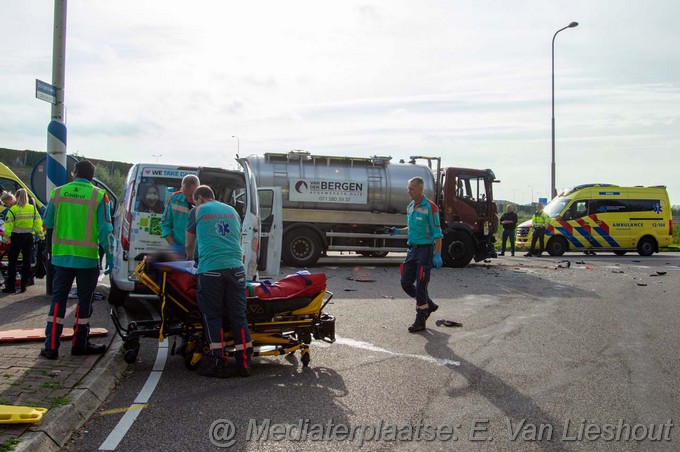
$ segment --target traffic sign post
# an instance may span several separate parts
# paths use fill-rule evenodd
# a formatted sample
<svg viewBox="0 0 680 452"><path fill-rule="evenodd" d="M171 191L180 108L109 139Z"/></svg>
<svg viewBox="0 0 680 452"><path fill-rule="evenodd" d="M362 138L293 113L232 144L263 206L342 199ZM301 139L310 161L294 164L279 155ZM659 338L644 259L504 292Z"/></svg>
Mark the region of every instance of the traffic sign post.
<svg viewBox="0 0 680 452"><path fill-rule="evenodd" d="M52 104L57 104L57 88L50 84L42 81L36 78L36 98L46 101Z"/></svg>

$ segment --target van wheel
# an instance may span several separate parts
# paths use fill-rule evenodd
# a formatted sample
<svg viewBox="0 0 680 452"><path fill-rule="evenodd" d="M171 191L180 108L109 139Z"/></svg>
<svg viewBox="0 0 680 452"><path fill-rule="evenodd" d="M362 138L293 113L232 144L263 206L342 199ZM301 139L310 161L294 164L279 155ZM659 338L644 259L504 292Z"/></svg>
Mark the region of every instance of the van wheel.
<svg viewBox="0 0 680 452"><path fill-rule="evenodd" d="M109 277L110 285L108 300L109 303L115 306L124 306L126 302L128 297L128 293L118 288L114 282L113 278Z"/></svg>
<svg viewBox="0 0 680 452"><path fill-rule="evenodd" d="M622 256L626 254L628 252L624 250L614 250L613 253L618 256Z"/></svg>
<svg viewBox="0 0 680 452"><path fill-rule="evenodd" d="M549 255L554 256L561 256L567 251L568 247L566 240L562 237L552 237L548 242L547 247L547 251Z"/></svg>
<svg viewBox="0 0 680 452"><path fill-rule="evenodd" d="M321 255L322 247L320 238L316 232L308 228L302 227L298 227L289 231L284 235L283 242L282 258L287 263L293 266L300 267L305 267L310 266L316 263Z"/></svg>
<svg viewBox="0 0 680 452"><path fill-rule="evenodd" d="M460 268L465 267L472 259L474 250L473 249L473 241L469 234L461 231L455 231L444 236L442 249L442 257L446 265L451 267Z"/></svg>
<svg viewBox="0 0 680 452"><path fill-rule="evenodd" d="M638 243L637 250L639 255L644 256L651 256L655 252L656 248L656 243L654 239L650 237L643 237Z"/></svg>

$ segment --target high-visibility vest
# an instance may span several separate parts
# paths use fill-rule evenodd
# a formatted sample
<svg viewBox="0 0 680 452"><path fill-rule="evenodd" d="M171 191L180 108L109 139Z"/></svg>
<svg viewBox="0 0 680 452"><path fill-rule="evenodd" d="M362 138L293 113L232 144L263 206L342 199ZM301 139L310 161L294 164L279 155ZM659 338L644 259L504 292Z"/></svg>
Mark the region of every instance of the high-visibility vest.
<svg viewBox="0 0 680 452"><path fill-rule="evenodd" d="M6 215L5 222L5 233L8 237L13 233L32 233L36 234L43 239L42 220L35 206L27 204L22 207L16 204L10 208Z"/></svg>
<svg viewBox="0 0 680 452"><path fill-rule="evenodd" d="M550 221L550 217L543 211L539 212L541 213L535 213L532 217L532 225L535 227L546 227L546 226Z"/></svg>
<svg viewBox="0 0 680 452"><path fill-rule="evenodd" d="M73 256L94 259L98 259L98 238L97 207L104 199L105 191L97 188L89 183L75 181L52 190L51 199L54 210L54 227L52 239L52 256Z"/></svg>

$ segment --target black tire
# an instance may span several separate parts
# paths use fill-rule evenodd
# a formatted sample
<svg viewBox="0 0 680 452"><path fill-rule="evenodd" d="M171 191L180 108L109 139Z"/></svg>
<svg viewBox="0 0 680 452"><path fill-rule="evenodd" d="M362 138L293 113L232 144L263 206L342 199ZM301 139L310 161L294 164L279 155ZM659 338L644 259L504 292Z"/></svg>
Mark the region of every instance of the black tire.
<svg viewBox="0 0 680 452"><path fill-rule="evenodd" d="M307 267L315 264L321 255L322 249L321 240L316 232L306 227L297 227L287 232L283 239L282 259L288 264L297 267Z"/></svg>
<svg viewBox="0 0 680 452"><path fill-rule="evenodd" d="M117 287L113 279L114 278L109 277L110 285L108 300L109 303L115 306L124 306L127 301L128 297L128 292L122 290Z"/></svg>
<svg viewBox="0 0 680 452"><path fill-rule="evenodd" d="M129 364L133 364L136 363L138 354L140 349L139 345L136 346L136 347L128 349L125 350L124 357L124 361Z"/></svg>
<svg viewBox="0 0 680 452"><path fill-rule="evenodd" d="M389 253L390 252L384 251L377 251L375 252L371 252L370 255L372 257L382 258L386 257Z"/></svg>
<svg viewBox="0 0 680 452"><path fill-rule="evenodd" d="M651 256L656 250L657 246L655 240L651 237L646 236L641 239L638 243L637 249L639 256Z"/></svg>
<svg viewBox="0 0 680 452"><path fill-rule="evenodd" d="M456 231L446 234L443 240L442 253L443 262L448 266L458 268L465 267L472 259L474 252L474 244L471 236L467 233L463 231Z"/></svg>
<svg viewBox="0 0 680 452"><path fill-rule="evenodd" d="M562 256L568 249L568 245L566 241L563 237L559 236L555 236L550 238L547 244L546 250L550 256Z"/></svg>
<svg viewBox="0 0 680 452"><path fill-rule="evenodd" d="M626 254L628 252L624 250L614 250L613 253L618 256L622 256Z"/></svg>
<svg viewBox="0 0 680 452"><path fill-rule="evenodd" d="M301 362L303 366L304 367L308 367L311 359L310 354L308 351L307 353L303 353L301 357Z"/></svg>

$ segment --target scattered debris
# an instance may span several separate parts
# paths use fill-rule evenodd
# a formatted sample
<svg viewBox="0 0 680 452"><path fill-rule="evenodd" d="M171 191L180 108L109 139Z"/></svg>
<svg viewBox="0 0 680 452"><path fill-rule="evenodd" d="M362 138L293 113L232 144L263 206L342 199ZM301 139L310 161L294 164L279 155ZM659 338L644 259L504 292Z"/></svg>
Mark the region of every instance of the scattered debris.
<svg viewBox="0 0 680 452"><path fill-rule="evenodd" d="M612 270L612 273L617 273L622 274L625 272L621 270Z"/></svg>
<svg viewBox="0 0 680 452"><path fill-rule="evenodd" d="M436 321L436 326L441 326L443 325L447 327L461 327L464 325L461 323L449 320L448 320L441 319Z"/></svg>
<svg viewBox="0 0 680 452"><path fill-rule="evenodd" d="M585 263L585 261L578 261L574 262L577 264L581 264L584 265Z"/></svg>
<svg viewBox="0 0 680 452"><path fill-rule="evenodd" d="M349 291L347 292L354 291L358 291L358 289L345 288L344 291Z"/></svg>
<svg viewBox="0 0 680 452"><path fill-rule="evenodd" d="M665 275L668 273L665 271L657 271L656 273L661 276Z"/></svg>
<svg viewBox="0 0 680 452"><path fill-rule="evenodd" d="M571 264L572 263L568 260L564 260L566 261L561 261L556 264L556 268L570 268Z"/></svg>
<svg viewBox="0 0 680 452"><path fill-rule="evenodd" d="M396 297L388 295L383 295L382 298L389 299L393 299Z"/></svg>
<svg viewBox="0 0 680 452"><path fill-rule="evenodd" d="M638 286L647 286L647 284L645 283L637 283Z"/></svg>
<svg viewBox="0 0 680 452"><path fill-rule="evenodd" d="M348 276L347 279L352 281L363 282L376 282L376 280L371 278L356 278L352 276Z"/></svg>
<svg viewBox="0 0 680 452"><path fill-rule="evenodd" d="M484 261L485 263L489 263L492 261L489 259L485 259Z"/></svg>

